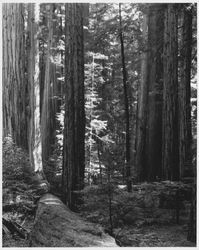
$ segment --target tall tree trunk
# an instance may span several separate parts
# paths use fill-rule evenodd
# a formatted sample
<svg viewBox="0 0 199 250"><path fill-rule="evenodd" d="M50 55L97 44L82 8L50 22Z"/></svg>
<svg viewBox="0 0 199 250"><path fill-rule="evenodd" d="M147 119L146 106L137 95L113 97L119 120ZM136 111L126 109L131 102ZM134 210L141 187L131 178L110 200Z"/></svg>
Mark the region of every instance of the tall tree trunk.
<svg viewBox="0 0 199 250"><path fill-rule="evenodd" d="M180 63L181 61L180 68L181 72L180 76L181 78L179 82L179 125L180 129L179 140L179 155L180 173L180 177L184 177L185 172L193 171L192 166L192 162L191 145L192 141L191 124L191 103L190 105L191 89L190 85L191 77L191 65L192 43L192 9L188 8L190 4L186 4L183 9L182 14L182 40L180 57L181 55Z"/></svg>
<svg viewBox="0 0 199 250"><path fill-rule="evenodd" d="M163 144L162 154L163 179L175 180L179 180L179 151L178 142L179 144L178 136L179 138L178 131L178 62L177 58L178 52L177 29L177 8L176 4L168 4L165 11L164 34L164 60L163 68L164 66L163 97L163 127L162 146Z"/></svg>
<svg viewBox="0 0 199 250"><path fill-rule="evenodd" d="M127 74L125 61L124 46L123 36L122 23L121 7L121 3L119 3L119 22L120 20L119 32L121 48L122 69L123 75L123 85L124 97L125 111L126 129L126 146L125 151L126 151L125 155L126 165L126 176L127 188L128 192L131 192L132 188L131 177L130 156L130 130L129 107L128 93L127 78Z"/></svg>
<svg viewBox="0 0 199 250"><path fill-rule="evenodd" d="M65 29L65 68L66 66L65 79L66 86L65 93L65 110L64 133L63 158L63 177L62 181L63 187L63 200L72 209L76 208L77 197L74 192L82 189L84 185L85 155L84 154L85 121L84 98L84 58L83 35L83 4L75 3L65 3L65 16L66 14Z"/></svg>
<svg viewBox="0 0 199 250"><path fill-rule="evenodd" d="M138 93L138 100L137 121L137 130L136 153L136 157L137 177L138 181L142 181L146 179L146 163L145 165L146 160L145 151L146 129L146 121L147 99L148 88L147 81L147 62L148 54L146 46L148 41L147 37L147 23L148 18L146 14L144 15L143 28L143 39L144 41L145 49L142 53L141 58L141 76L140 85Z"/></svg>
<svg viewBox="0 0 199 250"><path fill-rule="evenodd" d="M29 3L28 6L28 30L29 42L28 55L28 80L30 95L30 110L31 110L30 114L29 137L29 151L31 164L34 169L34 171L43 176L42 153L41 139L40 124L40 96L39 73L39 42L38 38L39 32L39 4L35 4Z"/></svg>
<svg viewBox="0 0 199 250"><path fill-rule="evenodd" d="M48 14L48 19L47 23L48 29L48 35L47 50L46 57L45 72L45 76L43 94L42 108L41 123L42 146L42 157L43 161L47 161L50 153L51 141L52 136L51 131L51 125L50 127L52 117L50 115L50 105L51 101L50 96L50 92L51 84L54 84L53 82L51 83L50 74L51 76L51 53L53 34L53 23L52 19L53 15L53 4L47 4L46 6L46 10Z"/></svg>
<svg viewBox="0 0 199 250"><path fill-rule="evenodd" d="M147 68L148 102L147 107L146 142L145 152L146 158L146 179L149 181L154 181L157 177L161 177L162 150L162 100L163 78L163 63L162 56L163 52L164 24L164 4L152 4L149 6L148 21L148 53Z"/></svg>
<svg viewBox="0 0 199 250"><path fill-rule="evenodd" d="M3 76L2 80L3 84L3 138L9 134L13 137L14 142L18 145L26 149L28 148L27 131L26 108L26 91L25 68L25 63L24 22L24 4L20 3L3 3L3 18L2 22L3 26L3 66L2 70Z"/></svg>
<svg viewBox="0 0 199 250"><path fill-rule="evenodd" d="M60 52L60 58L61 62L60 73L61 77L64 77L64 54L62 49ZM60 81L60 98L61 100L59 104L58 105L60 108L61 106L62 104L63 106L63 102L64 98L63 100L64 90L63 81ZM63 23L62 16L60 16L60 31L61 37L63 36L64 32L63 27ZM60 5L60 14L62 14L62 8Z"/></svg>

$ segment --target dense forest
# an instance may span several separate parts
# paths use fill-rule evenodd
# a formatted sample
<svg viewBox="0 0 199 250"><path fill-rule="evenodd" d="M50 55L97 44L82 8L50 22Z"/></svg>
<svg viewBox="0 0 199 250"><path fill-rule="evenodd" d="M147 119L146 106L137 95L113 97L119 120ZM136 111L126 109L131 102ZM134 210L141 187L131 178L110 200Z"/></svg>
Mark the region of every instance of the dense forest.
<svg viewBox="0 0 199 250"><path fill-rule="evenodd" d="M40 247L93 246L167 246L196 246L196 158L197 130L197 3L133 3L2 3L2 51L3 151L3 246L11 247L34 246Z"/></svg>

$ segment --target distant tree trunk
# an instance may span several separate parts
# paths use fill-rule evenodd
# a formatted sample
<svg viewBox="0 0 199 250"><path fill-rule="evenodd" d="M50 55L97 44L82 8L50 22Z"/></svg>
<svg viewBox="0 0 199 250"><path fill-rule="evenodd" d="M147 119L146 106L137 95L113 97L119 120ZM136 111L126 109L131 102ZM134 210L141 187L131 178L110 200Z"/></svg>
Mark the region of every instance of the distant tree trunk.
<svg viewBox="0 0 199 250"><path fill-rule="evenodd" d="M164 24L164 4L150 4L149 8L148 19L148 47L147 70L148 100L147 108L146 135L146 145L145 149L146 163L146 172L145 176L148 181L154 181L157 177L161 177L162 151L162 100L163 78L163 63L162 56L163 52Z"/></svg>
<svg viewBox="0 0 199 250"><path fill-rule="evenodd" d="M168 4L165 10L164 35L164 54L163 65L164 69L163 94L163 127L162 146L163 144L162 153L163 179L175 180L179 180L179 149L178 145L179 141L178 126L178 62L177 58L178 54L177 28L177 10L176 4Z"/></svg>
<svg viewBox="0 0 199 250"><path fill-rule="evenodd" d="M99 164L99 169L100 173L99 174L100 180L100 184L102 184L102 166L101 162L100 149L100 141L97 137L97 152Z"/></svg>
<svg viewBox="0 0 199 250"><path fill-rule="evenodd" d="M30 111L29 140L29 151L31 164L34 169L34 171L43 176L42 153L41 139L40 124L40 96L39 73L39 42L38 38L39 30L39 4L35 4L29 3L28 6L28 36L29 40L28 55L28 80L30 95L30 107L31 113Z"/></svg>
<svg viewBox="0 0 199 250"><path fill-rule="evenodd" d="M195 242L196 244L196 231L197 233L196 224L197 224L196 217L196 210L197 212L196 203L196 179L195 177L194 182L192 189L191 205L190 210L190 216L188 225L188 229L187 240L192 241L190 242Z"/></svg>
<svg viewBox="0 0 199 250"><path fill-rule="evenodd" d="M64 133L63 158L63 173L62 177L63 197L63 201L72 209L76 209L77 199L75 192L82 189L84 185L85 156L84 153L85 121L84 98L84 57L83 34L83 4L77 3L65 3L65 13L66 17L65 24L65 39L66 37L65 46L65 81L66 85L65 92L65 110Z"/></svg>
<svg viewBox="0 0 199 250"><path fill-rule="evenodd" d="M147 63L148 53L146 48L144 48L146 50L142 51L141 62L141 75L140 86L138 92L138 100L137 121L137 126L136 131L137 129L136 152L136 161L137 175L137 179L138 181L142 181L146 179L146 166L145 164L146 160L145 151L146 129L146 121L147 99L148 88L147 81ZM147 16L145 13L144 17L143 26L143 38L145 47L147 46L148 39L147 38Z"/></svg>
<svg viewBox="0 0 199 250"><path fill-rule="evenodd" d="M51 101L52 101L50 97L51 91L51 85L55 84L51 81L51 77L50 77L52 72L51 69L51 53L53 34L53 23L52 19L53 15L53 4L49 4L47 5L46 6L46 10L48 14L47 20L48 32L47 49L45 67L45 75L43 93L42 107L41 120L41 124L42 152L42 156L43 162L47 161L50 154L51 145L53 136L51 129L51 119L53 119L53 117L51 117L51 111L50 107Z"/></svg>
<svg viewBox="0 0 199 250"><path fill-rule="evenodd" d="M60 52L60 57L61 63L60 72L62 78L64 75L64 54L62 49ZM63 105L63 100L64 100L63 96L64 94L64 90L63 81L60 81L60 103L58 105L60 109L61 105ZM62 38L64 33L63 27L63 23L62 16L60 16L60 33ZM62 9L60 5L60 14L62 14Z"/></svg>
<svg viewBox="0 0 199 250"><path fill-rule="evenodd" d="M13 137L14 142L19 146L28 149L27 129L26 108L26 91L25 68L25 45L24 41L25 37L24 32L24 4L20 3L3 3L3 18L2 22L3 26L3 56L2 71L3 75L2 79L3 87L3 138L9 134Z"/></svg>
<svg viewBox="0 0 199 250"><path fill-rule="evenodd" d="M192 192L190 212L190 217L188 225L188 231L187 240L194 242L196 242L196 182L196 174L195 169L192 164L192 151L191 153L192 145L192 141L191 118L191 105L190 101L191 95L191 85L190 87L191 79L191 66L192 44L192 19L193 15L192 12L193 10L190 4L184 4L182 11L182 41L180 53L180 71L179 92L179 125L180 129L179 142L179 152L180 174L180 178L191 174L194 176L194 180L192 188Z"/></svg>
<svg viewBox="0 0 199 250"><path fill-rule="evenodd" d="M132 188L131 177L130 156L130 130L129 107L128 92L127 79L127 74L125 61L124 46L123 36L122 23L121 7L121 3L119 3L119 19L120 23L119 30L120 41L121 49L122 69L123 75L123 84L124 98L125 110L126 128L126 146L125 150L126 152L125 156L126 164L126 176L127 188L128 192L131 192Z"/></svg>
<svg viewBox="0 0 199 250"><path fill-rule="evenodd" d="M182 41L180 55L181 56L180 61L181 62L180 67L181 75L180 73L179 90L179 125L180 129L179 140L179 151L180 177L184 177L185 172L190 172L190 169L193 173L192 162L191 145L192 141L191 124L191 103L190 105L191 89L190 85L191 77L191 65L192 43L192 9L186 7L189 7L189 4L186 4L183 9L182 14Z"/></svg>
<svg viewBox="0 0 199 250"><path fill-rule="evenodd" d="M44 88L45 76L45 41L41 40L43 41L40 41L40 55L39 60L40 76L39 74L40 82L40 114L42 113L43 95ZM41 25L45 25L43 21ZM41 120L41 117L40 118Z"/></svg>

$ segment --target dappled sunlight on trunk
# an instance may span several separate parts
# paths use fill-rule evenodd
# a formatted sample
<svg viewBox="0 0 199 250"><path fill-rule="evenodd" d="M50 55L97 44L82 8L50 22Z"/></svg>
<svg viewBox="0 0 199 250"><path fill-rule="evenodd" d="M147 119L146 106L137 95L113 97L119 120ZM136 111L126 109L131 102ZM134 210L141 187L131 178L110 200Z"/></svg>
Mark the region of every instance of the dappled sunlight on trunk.
<svg viewBox="0 0 199 250"><path fill-rule="evenodd" d="M40 173L43 169L42 162L42 150L41 141L40 122L40 87L38 83L39 83L39 54L37 54L35 58L35 74L34 79L35 87L34 92L35 90L35 105L34 116L35 130L34 147L33 151L34 167L35 172L39 171Z"/></svg>
<svg viewBox="0 0 199 250"><path fill-rule="evenodd" d="M40 118L40 82L39 77L40 73L39 62L39 42L38 38L40 33L39 24L39 12L40 8L39 4L29 4L29 17L28 24L30 35L30 45L29 58L30 62L29 67L29 74L31 102L31 112L29 145L30 145L29 151L30 153L31 164L35 172L43 172L42 159L41 133Z"/></svg>

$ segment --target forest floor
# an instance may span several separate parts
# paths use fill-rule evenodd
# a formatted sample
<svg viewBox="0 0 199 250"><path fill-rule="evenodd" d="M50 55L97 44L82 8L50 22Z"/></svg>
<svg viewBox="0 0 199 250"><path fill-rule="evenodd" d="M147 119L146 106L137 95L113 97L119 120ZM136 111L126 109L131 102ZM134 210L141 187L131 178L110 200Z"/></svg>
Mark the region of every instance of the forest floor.
<svg viewBox="0 0 199 250"><path fill-rule="evenodd" d="M163 181L161 182L134 184L131 193L127 192L124 185L118 185L118 182L109 184L87 186L81 192L84 202L79 208L79 214L86 221L95 223L103 228L105 232L110 234L115 238L116 242L119 246L149 247L156 246L172 247L176 246L181 247L194 247L196 244L186 240L189 226L190 210L192 198L192 183L188 184L177 182ZM18 148L14 146L11 140L4 141L3 154L3 221L12 222L12 226L16 223L24 229L25 233L22 239L16 231L12 232L3 223L3 247L29 247L29 234L33 228L35 215L37 207L37 201L47 192L44 183L40 181L36 175L32 171L28 159L28 155ZM55 185L55 191L58 191Z"/></svg>
<svg viewBox="0 0 199 250"><path fill-rule="evenodd" d="M187 234L182 225L177 225L171 224L169 225L159 225L143 226L139 227L135 226L126 226L121 230L116 230L116 232L118 231L122 232L118 240L116 236L116 241L118 242L121 247L131 247L129 246L136 247L193 247L196 245L195 244L186 240Z"/></svg>
<svg viewBox="0 0 199 250"><path fill-rule="evenodd" d="M140 227L134 226L125 226L122 230L120 229L114 230L123 234L119 236L121 237L116 237L117 244L123 247L131 247L129 246L136 247L195 247L195 244L186 240L187 233L184 229L182 225L176 225L172 224L170 225L165 225L159 226L161 225L144 226ZM29 247L29 243L28 240L22 239L18 236L14 236L8 235L10 236L3 237L3 247ZM33 220L28 222L30 229L33 225Z"/></svg>
<svg viewBox="0 0 199 250"><path fill-rule="evenodd" d="M5 247L17 247L15 248L22 247L29 247L29 242L28 238L26 239L24 239L20 237L16 234L13 235L9 233L5 234L3 234L2 241L2 246ZM29 217L23 225L24 228L30 232L33 226L34 222L34 217L30 218Z"/></svg>
<svg viewBox="0 0 199 250"><path fill-rule="evenodd" d="M111 196L112 202L111 200L112 234L115 239L117 244L122 247L194 247L195 243L187 241L188 225L189 221L190 203L186 200L189 195L189 186L181 183L167 182L162 183L145 183L138 185L134 185L132 193L128 193L123 189L113 189ZM110 210L106 186L92 186L86 188L84 192L84 205L81 212L82 216L92 222L99 223L104 227L106 231L110 232ZM179 212L179 221L176 223L176 198L175 194L177 186L182 190L181 195L180 204L177 204L182 208Z"/></svg>
<svg viewBox="0 0 199 250"><path fill-rule="evenodd" d="M84 196L84 204L80 207L80 211L79 215L83 217L86 221L92 222L103 227L105 231L112 235L115 239L118 246L125 247L194 247L195 243L187 241L189 214L190 203L185 199L180 205L182 209L180 210L179 223L176 223L176 213L174 199L177 197L173 196L175 188L180 186L183 187L183 192L185 196L189 196L187 187L184 184L164 182L166 183L144 183L133 187L132 193L125 192L125 189L116 188L114 187L111 194L111 203L112 233L110 233L110 213L108 189L107 185L99 185L87 187L83 190ZM29 247L29 239L23 239L16 235L12 235L8 233L3 235L3 247ZM29 233L33 227L34 216L29 215L24 221L23 226ZM13 210L11 217L17 216ZM159 194L164 194L163 197Z"/></svg>

